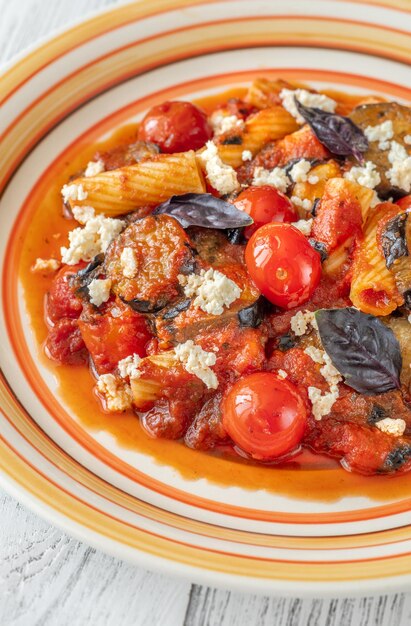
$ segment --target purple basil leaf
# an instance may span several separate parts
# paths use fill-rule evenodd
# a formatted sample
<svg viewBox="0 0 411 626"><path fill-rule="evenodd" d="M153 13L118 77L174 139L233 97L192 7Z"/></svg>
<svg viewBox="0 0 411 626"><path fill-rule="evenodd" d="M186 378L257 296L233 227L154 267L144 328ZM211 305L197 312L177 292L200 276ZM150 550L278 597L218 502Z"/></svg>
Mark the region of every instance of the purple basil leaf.
<svg viewBox="0 0 411 626"><path fill-rule="evenodd" d="M246 213L238 209L232 204L207 193L201 194L190 193L178 196L173 196L168 200L155 208L153 215L165 214L175 218L184 229L190 226L198 226L206 228L223 229L231 229L244 227L253 223L252 218Z"/></svg>
<svg viewBox="0 0 411 626"><path fill-rule="evenodd" d="M400 375L402 364L402 358L399 343L392 330L385 325L376 317L362 312L352 307L338 309L320 309L315 315L322 344L333 364L344 378L346 384L358 392L367 395L371 395L383 393L400 388Z"/></svg>
<svg viewBox="0 0 411 626"><path fill-rule="evenodd" d="M317 108L310 108L303 105L295 98L294 98L297 109L300 114L309 125L321 143L334 154L342 156L348 156L353 155L360 163L364 161L362 153L368 149L368 141L362 130L352 122L349 118L332 113L327 112Z"/></svg>

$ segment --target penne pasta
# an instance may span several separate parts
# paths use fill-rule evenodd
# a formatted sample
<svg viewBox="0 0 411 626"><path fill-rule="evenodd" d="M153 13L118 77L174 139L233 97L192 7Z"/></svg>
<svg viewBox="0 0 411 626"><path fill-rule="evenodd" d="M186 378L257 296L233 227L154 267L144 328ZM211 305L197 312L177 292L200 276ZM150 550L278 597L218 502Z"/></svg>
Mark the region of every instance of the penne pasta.
<svg viewBox="0 0 411 626"><path fill-rule="evenodd" d="M244 151L250 151L253 157L260 151L267 142L273 141L281 138L297 130L299 127L295 120L281 105L264 109L249 117L245 123L245 129L238 135L242 143L225 144L221 143L218 146L219 155L223 162L235 168L243 164L242 155Z"/></svg>
<svg viewBox="0 0 411 626"><path fill-rule="evenodd" d="M279 79L273 81L262 77L258 77L253 82L249 88L245 97L245 101L260 109L266 108L274 104L281 104L281 101L279 97L279 94L284 88L291 89L295 88L289 83L283 80Z"/></svg>
<svg viewBox="0 0 411 626"><path fill-rule="evenodd" d="M177 364L177 360L174 351L170 351L144 358L140 363L139 368L142 372L141 377L131 379L130 383L133 397L133 403L137 409L143 409L154 402L161 397L163 385L160 382L164 375L161 371L172 367Z"/></svg>
<svg viewBox="0 0 411 626"><path fill-rule="evenodd" d="M154 206L166 200L173 195L180 195L186 193L203 193L205 189L204 177L198 165L194 150L182 153L170 154L161 154L129 166L101 173L95 176L78 178L71 183L82 187L84 199L69 199L70 206L92 206L97 213L103 213L111 217L130 212L139 207L150 205Z"/></svg>
<svg viewBox="0 0 411 626"><path fill-rule="evenodd" d="M376 316L387 315L404 302L398 291L393 274L387 269L385 260L379 249L377 241L377 232L379 223L387 210L385 204L379 204L367 221L363 241L355 253L350 297L354 305L362 311Z"/></svg>
<svg viewBox="0 0 411 626"><path fill-rule="evenodd" d="M348 259L350 250L353 244L353 238L349 238L339 246L331 252L329 256L323 264L323 273L329 276L334 276L341 270Z"/></svg>

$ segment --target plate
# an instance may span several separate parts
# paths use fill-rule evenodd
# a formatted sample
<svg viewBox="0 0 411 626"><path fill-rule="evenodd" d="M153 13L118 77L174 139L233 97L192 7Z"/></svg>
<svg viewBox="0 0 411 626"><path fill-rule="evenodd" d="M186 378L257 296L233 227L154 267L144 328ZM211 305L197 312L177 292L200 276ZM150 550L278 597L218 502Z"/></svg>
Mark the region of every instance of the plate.
<svg viewBox="0 0 411 626"><path fill-rule="evenodd" d="M249 83L255 76L282 77L352 92L377 93L405 102L411 101L411 33L403 28L411 21L407 0L390 3L336 0L289 0L286 4L268 1L152 0L132 3L99 14L22 55L0 77L0 243L2 304L0 314L0 455L1 483L17 498L66 531L104 551L140 565L209 584L275 594L350 594L405 589L411 582L411 476L402 492L395 488L395 480L385 481L384 493L371 497L357 489L340 497L322 499L310 493L310 479L322 469L314 467L301 476L304 492L290 497L285 490L247 489L235 485L236 467L231 467L232 485L182 473L152 455L124 446L105 429L88 428L78 420L59 390L53 370L40 358L18 273L22 231L30 227L32 206L47 192L47 180L60 165L75 158L78 148L105 137L116 127L141 118L147 108L166 99L192 99ZM333 473L338 481L343 472Z"/></svg>

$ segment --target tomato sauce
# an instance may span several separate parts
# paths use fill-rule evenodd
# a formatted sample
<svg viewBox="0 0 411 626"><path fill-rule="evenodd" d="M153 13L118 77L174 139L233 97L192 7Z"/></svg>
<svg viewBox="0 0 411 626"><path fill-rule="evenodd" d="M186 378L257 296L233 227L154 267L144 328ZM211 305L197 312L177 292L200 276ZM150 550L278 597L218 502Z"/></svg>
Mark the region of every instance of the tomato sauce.
<svg viewBox="0 0 411 626"><path fill-rule="evenodd" d="M29 271L36 258L59 258L59 248L67 242L67 233L74 228L74 223L62 216L60 188L68 179L82 169L95 154L110 149L116 145L137 141L138 125L131 124L113 132L110 138L95 145L79 144L76 156L68 163L61 159L44 176L36 194L29 201L25 210L32 216L22 240L19 275L23 288L26 307L39 349L39 359L51 370L58 381L60 398L70 407L71 418L90 435L103 431L110 433L122 448L136 450L152 457L161 465L175 467L185 478L193 480L203 478L220 485L235 486L252 490L261 489L295 498L323 501L335 501L345 496L368 496L379 501L400 499L411 496L411 480L405 475L395 477L381 476L366 477L346 472L332 459L305 451L293 457L288 462L274 466L259 464L234 454L224 445L212 452L204 452L188 448L179 441L151 438L139 423L139 418L130 411L123 414L110 414L103 411L93 392L95 380L87 365L66 366L53 364L43 353L47 334L44 312L44 299L54 278ZM208 112L230 97L241 97L246 90L238 89L201 100L197 103ZM356 97L346 97L346 109L356 104Z"/></svg>

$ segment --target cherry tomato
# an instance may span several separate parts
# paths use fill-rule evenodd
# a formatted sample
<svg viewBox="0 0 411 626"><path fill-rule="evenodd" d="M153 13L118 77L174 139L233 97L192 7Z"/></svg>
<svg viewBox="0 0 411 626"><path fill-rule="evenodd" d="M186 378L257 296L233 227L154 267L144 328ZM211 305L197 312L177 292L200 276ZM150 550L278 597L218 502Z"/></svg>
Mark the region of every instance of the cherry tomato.
<svg viewBox="0 0 411 626"><path fill-rule="evenodd" d="M72 279L77 272L86 265L82 263L74 266L63 266L57 274L52 282L46 303L46 312L50 321L55 322L63 318L77 319L81 314L83 307L83 300L76 293L75 288L72 283Z"/></svg>
<svg viewBox="0 0 411 626"><path fill-rule="evenodd" d="M283 194L273 187L268 185L259 187L251 187L240 193L234 203L236 207L250 215L255 220L253 224L245 228L244 234L248 240L254 232L262 226L271 222L294 222L299 219L291 201Z"/></svg>
<svg viewBox="0 0 411 626"><path fill-rule="evenodd" d="M398 200L397 200L396 204L402 209L405 210L411 208L411 195L407 195Z"/></svg>
<svg viewBox="0 0 411 626"><path fill-rule="evenodd" d="M162 152L169 153L181 152L189 150L196 150L202 147L213 135L212 129L208 123L206 114L196 106L188 102L174 102L168 101L160 105L153 107L146 115L142 121L139 129L138 138L144 141L149 141L158 145Z"/></svg>
<svg viewBox="0 0 411 626"><path fill-rule="evenodd" d="M267 460L278 458L295 449L303 437L307 416L307 411L303 400L298 391L296 386L286 380L278 378L274 373L266 372L257 372L249 375L237 381L226 395L222 403L223 417L223 425L226 431L237 446L256 459Z"/></svg>
<svg viewBox="0 0 411 626"><path fill-rule="evenodd" d="M88 354L78 326L77 319L63 318L58 320L50 330L47 339L45 347L46 353L49 358L62 364L71 365L76 365L87 362L88 358Z"/></svg>
<svg viewBox="0 0 411 626"><path fill-rule="evenodd" d="M304 303L311 297L321 278L321 262L319 253L315 251L301 232L290 224L276 223L271 223L262 227L253 234L247 245L245 255L246 264L251 277L264 296L274 304L286 309L291 309Z"/></svg>

